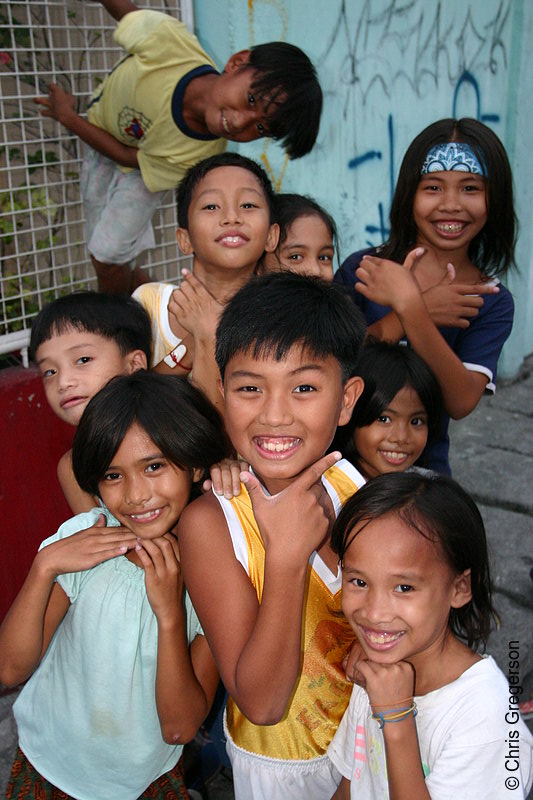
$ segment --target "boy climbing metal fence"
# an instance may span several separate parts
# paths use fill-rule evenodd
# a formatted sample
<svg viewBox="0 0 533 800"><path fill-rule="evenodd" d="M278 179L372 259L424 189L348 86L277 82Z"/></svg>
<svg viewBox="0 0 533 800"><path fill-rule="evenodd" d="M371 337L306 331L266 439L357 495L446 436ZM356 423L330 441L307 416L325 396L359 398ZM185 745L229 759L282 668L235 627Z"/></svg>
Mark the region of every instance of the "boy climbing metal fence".
<svg viewBox="0 0 533 800"><path fill-rule="evenodd" d="M42 118L33 99L47 94L49 82L54 81L75 96L78 110L83 112L92 93L123 53L111 37L117 23L96 3L81 3L74 0L13 0L2 4L0 11L0 122L1 129L0 160L0 354L21 352L25 363L31 319L45 303L61 294L85 288L93 288L94 277L84 239L83 214L79 190L80 156L78 139L54 121ZM179 255L175 238L176 222L174 197L169 191L168 198L154 217L157 245L144 260L154 280L176 280L179 268ZM141 6L166 12L183 20L192 31L192 0L146 0Z"/></svg>

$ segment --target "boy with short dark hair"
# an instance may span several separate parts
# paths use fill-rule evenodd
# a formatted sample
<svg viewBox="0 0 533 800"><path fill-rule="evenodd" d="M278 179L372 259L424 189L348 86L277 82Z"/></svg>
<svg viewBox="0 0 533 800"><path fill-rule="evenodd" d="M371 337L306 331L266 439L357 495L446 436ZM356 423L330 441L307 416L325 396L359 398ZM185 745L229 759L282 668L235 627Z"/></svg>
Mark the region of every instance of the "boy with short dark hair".
<svg viewBox="0 0 533 800"><path fill-rule="evenodd" d="M77 425L88 402L112 377L148 368L151 354L151 339L150 320L141 305L131 298L84 291L60 297L46 305L33 320L30 344L30 357L39 367L47 400L53 411L68 424ZM70 450L59 459L58 478L68 503L75 514L94 508L94 499L83 493L74 478Z"/></svg>
<svg viewBox="0 0 533 800"><path fill-rule="evenodd" d="M277 273L250 280L227 304L217 330L216 356L221 375L220 388L224 395L226 427L237 452L250 463L253 473L241 473L242 493L231 500L208 494L185 509L178 532L184 577L230 697L227 710L228 751L232 761L236 800L267 797L314 800L332 796L340 778L324 754L348 703L351 689L342 669L342 660L354 638L340 613L340 571L329 541L331 525L343 502L365 482L362 476L336 453L325 456L337 426L347 423L364 385L353 373L365 331L364 321L346 295L332 284L290 273Z"/></svg>
<svg viewBox="0 0 533 800"><path fill-rule="evenodd" d="M322 103L321 90L312 63L298 47L278 41L233 53L221 74L182 22L160 12L139 9L129 0L101 0L102 4L119 23L114 37L129 53L108 76L92 98L87 121L74 111L74 99L52 83L48 97L36 99L43 107L42 113L58 120L90 146L85 154L81 183L86 211L88 249L98 277L99 291L130 292L147 277L135 269L130 275L130 266L139 253L155 244L150 221L165 191L176 186L187 169L200 160L224 149L226 139L243 143L266 136L281 140L291 158L299 158L311 150L318 132ZM123 167L137 168L124 174Z"/></svg>
<svg viewBox="0 0 533 800"><path fill-rule="evenodd" d="M178 223L177 239L182 253L193 256L193 273L182 270L183 279L179 288L171 284L149 283L138 287L133 296L147 311L152 322L153 352L152 364L158 371L189 375L215 405L223 406L217 387L218 371L214 357L216 325L224 305L255 272L257 263L265 251L273 251L277 245L279 228L274 221L274 194L271 183L264 169L255 161L236 153L225 152L201 161L189 170L177 189Z"/></svg>

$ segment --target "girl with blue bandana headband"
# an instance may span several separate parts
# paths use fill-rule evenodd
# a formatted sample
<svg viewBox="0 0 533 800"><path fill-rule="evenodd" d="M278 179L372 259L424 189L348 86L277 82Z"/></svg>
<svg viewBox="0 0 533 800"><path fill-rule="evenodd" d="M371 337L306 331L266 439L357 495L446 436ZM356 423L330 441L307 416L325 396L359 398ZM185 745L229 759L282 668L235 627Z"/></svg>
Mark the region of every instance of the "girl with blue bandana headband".
<svg viewBox="0 0 533 800"><path fill-rule="evenodd" d="M408 343L426 362L436 376L442 390L445 410L441 433L426 454L426 464L438 471L450 474L448 428L449 418L462 418L473 410L486 390L494 392L498 358L512 327L514 308L512 296L497 278L514 265L515 221L510 165L502 143L488 127L474 119L442 119L422 131L409 146L402 163L390 213L391 228L389 239L383 246L357 252L346 259L334 279L349 286L355 303L365 312L370 335L387 341Z"/></svg>

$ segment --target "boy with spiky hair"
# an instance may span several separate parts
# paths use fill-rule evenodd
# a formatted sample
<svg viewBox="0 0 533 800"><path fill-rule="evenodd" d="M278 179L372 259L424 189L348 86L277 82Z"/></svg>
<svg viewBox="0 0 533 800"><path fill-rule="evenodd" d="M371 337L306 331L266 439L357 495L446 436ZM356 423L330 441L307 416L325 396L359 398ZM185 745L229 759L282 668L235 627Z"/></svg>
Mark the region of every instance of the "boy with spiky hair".
<svg viewBox="0 0 533 800"><path fill-rule="evenodd" d="M148 277L131 266L138 254L155 244L150 220L165 191L178 185L186 170L204 158L224 150L226 139L243 143L266 136L281 140L291 158L299 158L311 150L318 132L322 103L321 90L312 63L298 47L282 42L267 43L232 54L221 74L183 23L163 13L140 9L130 0L101 0L102 4L119 23L114 38L129 54L113 69L91 100L87 121L74 111L74 98L52 83L48 97L36 98L44 115L55 118L86 143L81 183L85 207L88 247L101 292L130 292Z"/></svg>
<svg viewBox="0 0 533 800"><path fill-rule="evenodd" d="M354 371L365 330L364 320L345 294L331 283L291 273L274 273L250 280L226 305L217 330L216 357L221 376L219 385L224 397L226 427L236 451L251 465L252 473L241 472L241 494L231 500L211 493L194 502L183 513L178 531L184 577L229 695L226 724L236 799L276 797L292 800L319 800L332 796L341 777L324 754L349 701L351 686L345 679L342 663L354 636L340 613L340 571L329 541L331 525L343 502L364 483L364 478L336 452L326 456L337 426L347 423L364 384Z"/></svg>

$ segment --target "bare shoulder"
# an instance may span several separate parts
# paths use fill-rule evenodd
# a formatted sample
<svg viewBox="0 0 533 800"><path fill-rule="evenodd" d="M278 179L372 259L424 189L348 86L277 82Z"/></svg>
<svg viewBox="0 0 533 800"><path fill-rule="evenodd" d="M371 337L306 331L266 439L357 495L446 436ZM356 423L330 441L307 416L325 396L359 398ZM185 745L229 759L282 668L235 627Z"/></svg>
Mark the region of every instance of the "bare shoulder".
<svg viewBox="0 0 533 800"><path fill-rule="evenodd" d="M57 477L65 498L73 513L76 514L91 510L98 502L95 498L83 491L77 482L74 473L72 465L72 451L68 450L61 458L58 463L57 470Z"/></svg>
<svg viewBox="0 0 533 800"><path fill-rule="evenodd" d="M62 485L63 480L71 476L73 477L72 458L72 450L70 449L64 453L59 460L57 467L57 471L58 479Z"/></svg>
<svg viewBox="0 0 533 800"><path fill-rule="evenodd" d="M223 530L227 529L224 514L218 501L212 492L208 492L187 505L180 517L177 534L180 542L192 532L197 533L199 525L204 526L214 526L214 530Z"/></svg>

